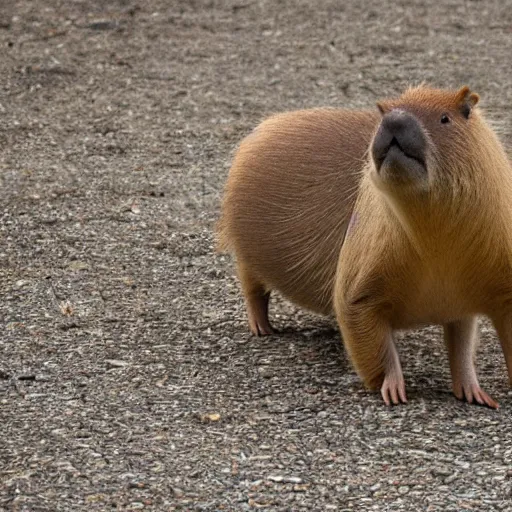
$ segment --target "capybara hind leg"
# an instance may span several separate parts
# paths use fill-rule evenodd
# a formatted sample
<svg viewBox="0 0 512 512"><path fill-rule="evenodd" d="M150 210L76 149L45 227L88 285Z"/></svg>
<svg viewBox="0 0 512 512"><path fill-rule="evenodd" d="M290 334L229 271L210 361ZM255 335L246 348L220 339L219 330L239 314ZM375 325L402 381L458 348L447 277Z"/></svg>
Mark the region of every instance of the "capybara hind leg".
<svg viewBox="0 0 512 512"><path fill-rule="evenodd" d="M498 404L487 394L480 387L476 373L474 358L478 342L478 326L476 317L470 317L449 323L444 325L444 336L448 351L452 378L452 386L454 395L460 400L465 400L469 403L477 403L481 405L485 405L491 408L498 408Z"/></svg>
<svg viewBox="0 0 512 512"><path fill-rule="evenodd" d="M512 386L512 315L505 315L501 317L493 317L492 320L500 340L502 349L505 359L508 372L509 382L510 386Z"/></svg>
<svg viewBox="0 0 512 512"><path fill-rule="evenodd" d="M257 336L270 335L274 333L274 331L270 324L268 317L268 307L270 292L267 292L262 295L258 293L252 293L251 296L246 296L249 324L251 332Z"/></svg>
<svg viewBox="0 0 512 512"><path fill-rule="evenodd" d="M386 405L407 403L404 380L401 365L394 341L391 327L384 321L370 308L366 308L362 305L344 307L344 311L339 312L338 316L345 345L356 370L367 386L371 389L380 389L382 397Z"/></svg>
<svg viewBox="0 0 512 512"><path fill-rule="evenodd" d="M250 272L243 267L239 265L239 274L245 298L250 329L252 333L258 336L273 334L273 330L269 322L268 315L268 305L271 291L267 291L262 283L255 278Z"/></svg>

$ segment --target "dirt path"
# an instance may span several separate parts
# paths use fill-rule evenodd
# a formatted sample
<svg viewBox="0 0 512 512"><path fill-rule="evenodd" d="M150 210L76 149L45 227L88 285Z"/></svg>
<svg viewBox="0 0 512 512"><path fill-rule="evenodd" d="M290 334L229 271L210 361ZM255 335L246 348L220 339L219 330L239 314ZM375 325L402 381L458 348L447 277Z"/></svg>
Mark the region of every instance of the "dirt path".
<svg viewBox="0 0 512 512"><path fill-rule="evenodd" d="M373 1L178 1L22 0L0 7L0 321L0 510L27 511L116 510L392 510L417 511L512 510L512 392L507 388L505 366L494 332L485 323L478 365L482 384L502 405L498 412L457 403L449 392L449 370L438 329L410 333L400 341L410 402L406 407L386 409L378 396L365 392L346 359L333 325L279 300L271 312L283 336L259 340L247 335L243 304L229 257L214 254L212 230L231 153L239 139L270 112L320 105L367 106L413 82L427 80L444 87L468 84L478 92L508 146L512 148L512 1L389 2Z"/></svg>

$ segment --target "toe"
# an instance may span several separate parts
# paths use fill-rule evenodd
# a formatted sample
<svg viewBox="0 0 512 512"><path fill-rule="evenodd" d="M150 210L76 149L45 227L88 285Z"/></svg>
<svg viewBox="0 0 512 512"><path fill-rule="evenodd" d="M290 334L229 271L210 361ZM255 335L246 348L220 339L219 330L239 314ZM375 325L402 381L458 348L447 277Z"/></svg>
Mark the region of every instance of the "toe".
<svg viewBox="0 0 512 512"><path fill-rule="evenodd" d="M473 398L474 400L473 394L470 388L468 388L464 390L464 396L467 402L471 404L473 403Z"/></svg>
<svg viewBox="0 0 512 512"><path fill-rule="evenodd" d="M274 330L272 328L269 324L264 324L262 325L258 324L258 331L260 336L263 336L270 335L274 334Z"/></svg>
<svg viewBox="0 0 512 512"><path fill-rule="evenodd" d="M407 401L405 389L405 386L402 382L402 384L399 388L399 396L402 403L407 403Z"/></svg>
<svg viewBox="0 0 512 512"><path fill-rule="evenodd" d="M389 397L388 390L388 389L383 386L381 389L381 394L384 401L387 406L390 406L391 404Z"/></svg>
<svg viewBox="0 0 512 512"><path fill-rule="evenodd" d="M495 409L499 409L499 404L494 400L485 392L480 388L478 384L474 384L472 385L465 386L462 388L454 388L453 392L457 399L461 400L465 400L471 404L476 403L480 405L489 407Z"/></svg>
<svg viewBox="0 0 512 512"><path fill-rule="evenodd" d="M394 379L386 377L382 385L381 390L381 394L384 401L388 406L392 404L396 405L407 402L405 390L405 384L403 379Z"/></svg>
<svg viewBox="0 0 512 512"><path fill-rule="evenodd" d="M495 409L499 409L499 404L494 400L486 393L484 391L480 390L480 397L482 405L486 405L491 408Z"/></svg>

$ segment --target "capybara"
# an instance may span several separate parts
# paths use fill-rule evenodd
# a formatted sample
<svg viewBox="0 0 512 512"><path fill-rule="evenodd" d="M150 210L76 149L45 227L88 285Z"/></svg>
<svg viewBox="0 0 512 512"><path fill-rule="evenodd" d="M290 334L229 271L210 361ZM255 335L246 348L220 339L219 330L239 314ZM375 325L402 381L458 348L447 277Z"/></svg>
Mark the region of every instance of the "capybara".
<svg viewBox="0 0 512 512"><path fill-rule="evenodd" d="M407 89L399 98L380 101L374 110L314 109L274 115L259 125L239 146L228 177L219 225L220 246L234 253L247 306L250 329L256 335L273 333L268 318L268 302L271 290L277 290L297 304L318 313L336 315L347 351L355 368L369 389L380 389L386 404L406 402L405 383L393 336L395 331L430 324L443 324L455 397L496 408L498 404L479 387L474 362L478 338L477 315L488 315L498 331L512 384L512 168L503 147L478 108L479 96L467 87L454 91L421 86Z"/></svg>

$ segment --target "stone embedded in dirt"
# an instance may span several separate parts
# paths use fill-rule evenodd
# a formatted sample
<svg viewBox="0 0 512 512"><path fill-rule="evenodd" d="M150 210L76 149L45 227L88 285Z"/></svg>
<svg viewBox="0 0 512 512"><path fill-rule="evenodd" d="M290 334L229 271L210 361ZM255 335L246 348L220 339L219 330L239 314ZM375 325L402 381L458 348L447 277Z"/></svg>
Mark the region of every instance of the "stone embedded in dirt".
<svg viewBox="0 0 512 512"><path fill-rule="evenodd" d="M158 387L162 388L169 379L169 376L167 375L164 376L164 377L158 380L155 384Z"/></svg>
<svg viewBox="0 0 512 512"><path fill-rule="evenodd" d="M172 487L172 491L175 498L182 498L184 495L184 491L181 489L177 487Z"/></svg>
<svg viewBox="0 0 512 512"><path fill-rule="evenodd" d="M285 477L285 482L290 483L296 484L300 484L304 481L299 477L293 476L288 476L290 477Z"/></svg>
<svg viewBox="0 0 512 512"><path fill-rule="evenodd" d="M113 359L107 359L109 360L105 360L106 364L112 368L121 368L127 366L129 363L125 361Z"/></svg>
<svg viewBox="0 0 512 512"><path fill-rule="evenodd" d="M294 476L272 475L268 475L267 479L274 482L281 483L281 482L286 483L300 484L304 481L299 477Z"/></svg>
<svg viewBox="0 0 512 512"><path fill-rule="evenodd" d="M450 484L456 480L457 480L458 476L457 473L454 473L444 479L444 483L448 485L449 484Z"/></svg>
<svg viewBox="0 0 512 512"><path fill-rule="evenodd" d="M435 476L449 476L453 474L453 470L445 466L440 466L432 469L432 474Z"/></svg>
<svg viewBox="0 0 512 512"><path fill-rule="evenodd" d="M217 422L221 419L221 417L219 413L207 413L205 414L201 414L199 415L199 419L202 423Z"/></svg>
<svg viewBox="0 0 512 512"><path fill-rule="evenodd" d="M75 260L70 263L68 267L70 270L77 271L85 270L89 269L89 264L85 262L77 260Z"/></svg>
<svg viewBox="0 0 512 512"><path fill-rule="evenodd" d="M112 30L118 27L118 23L114 21L102 20L100 21L96 21L88 24L87 27L88 28L92 30L101 31Z"/></svg>
<svg viewBox="0 0 512 512"><path fill-rule="evenodd" d="M35 381L36 379L36 375L34 374L24 374L18 376L18 380L23 381Z"/></svg>

